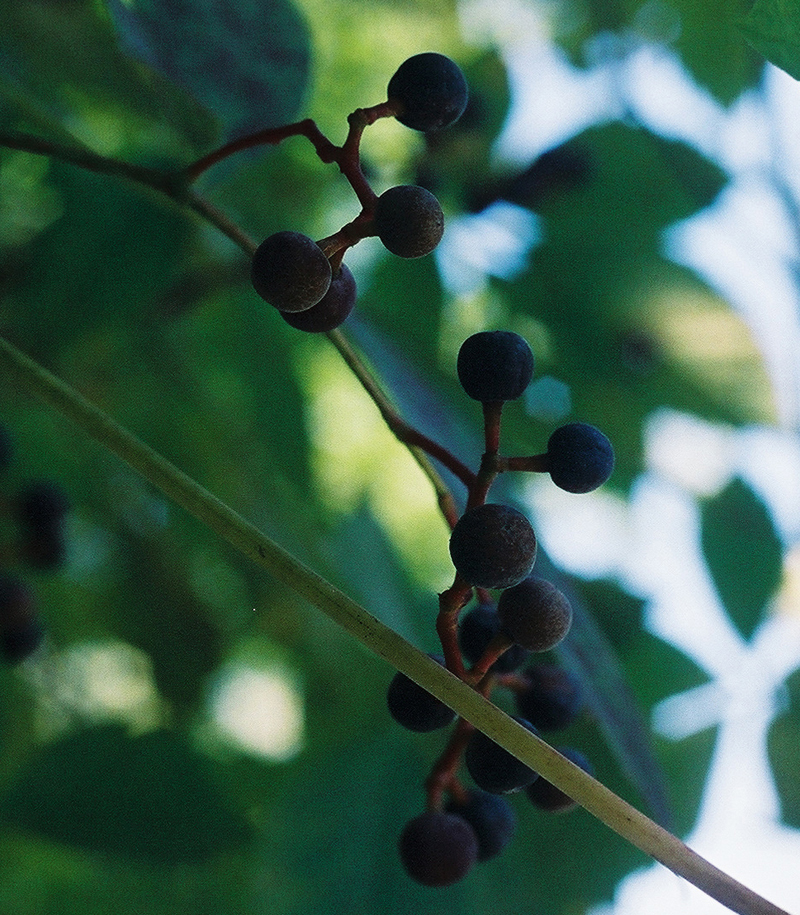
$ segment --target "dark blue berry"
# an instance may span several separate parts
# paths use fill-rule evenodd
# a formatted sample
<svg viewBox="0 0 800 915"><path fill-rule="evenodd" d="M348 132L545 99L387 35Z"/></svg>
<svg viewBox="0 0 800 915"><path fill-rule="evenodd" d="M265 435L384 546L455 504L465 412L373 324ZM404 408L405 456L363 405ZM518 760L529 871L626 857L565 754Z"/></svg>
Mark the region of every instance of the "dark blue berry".
<svg viewBox="0 0 800 915"><path fill-rule="evenodd" d="M387 693L387 705L392 718L403 727L416 732L428 732L447 726L455 719L456 713L434 696L405 675L398 672L391 681ZM431 655L440 664L444 665L444 658L437 655Z"/></svg>
<svg viewBox="0 0 800 915"><path fill-rule="evenodd" d="M459 645L464 656L471 665L477 663L494 637L500 630L500 622L494 605L478 603L472 607L464 614L459 623L458 635ZM511 645L490 668L495 673L507 673L517 669L527 658L530 652L518 645Z"/></svg>
<svg viewBox="0 0 800 915"><path fill-rule="evenodd" d="M279 311L281 317L294 328L311 333L319 333L328 332L340 326L353 310L356 299L356 284L352 273L345 265L341 265L338 273L334 275L329 288L320 301L303 311Z"/></svg>
<svg viewBox="0 0 800 915"><path fill-rule="evenodd" d="M435 887L449 886L464 878L478 859L478 841L473 829L465 819L454 814L430 809L409 821L405 826L400 836L398 846L401 861L410 877L424 886Z"/></svg>
<svg viewBox="0 0 800 915"><path fill-rule="evenodd" d="M457 372L461 385L470 397L481 402L509 401L521 397L533 376L534 360L529 344L519 335L508 331L481 331L467 338L461 346L457 359Z"/></svg>
<svg viewBox="0 0 800 915"><path fill-rule="evenodd" d="M413 56L404 61L389 81L387 95L389 100L401 102L401 109L396 116L398 121L412 129L427 132L443 129L454 123L464 112L468 99L468 86L462 71L449 57L433 52L425 52Z"/></svg>
<svg viewBox="0 0 800 915"><path fill-rule="evenodd" d="M531 651L540 652L553 648L568 634L572 621L572 609L565 595L550 582L539 577L531 576L503 591L498 600L497 610L502 630L516 643Z"/></svg>
<svg viewBox="0 0 800 915"><path fill-rule="evenodd" d="M575 801L550 782L541 777L527 787L526 792L530 800L538 807L549 812L565 812L577 806ZM583 754L571 748L557 747L558 751L589 774L593 774L593 767Z"/></svg>
<svg viewBox="0 0 800 915"><path fill-rule="evenodd" d="M578 678L572 673L552 664L540 664L524 670L523 675L527 683L526 688L516 694L515 701L518 712L541 731L557 730L567 727L576 719L583 707L584 695Z"/></svg>
<svg viewBox="0 0 800 915"><path fill-rule="evenodd" d="M605 435L593 426L583 423L572 423L561 427L552 434L548 442L548 469L553 482L562 489L574 493L584 493L592 491L607 481L611 475L614 465L614 453L611 443Z"/></svg>
<svg viewBox="0 0 800 915"><path fill-rule="evenodd" d="M516 816L510 804L501 796L476 789L467 790L465 801L459 804L452 798L446 806L446 810L462 817L472 826L478 841L478 860L483 861L491 859L501 852L511 841L516 827Z"/></svg>
<svg viewBox="0 0 800 915"><path fill-rule="evenodd" d="M444 216L438 200L429 190L413 185L400 185L388 189L377 199L374 215L375 232L388 250L399 257L414 258L425 256L435 249L442 237L444 230Z"/></svg>
<svg viewBox="0 0 800 915"><path fill-rule="evenodd" d="M508 506L489 503L468 509L457 522L452 532L449 545L452 561L459 574L471 585L490 589L507 588L520 582L531 572L535 561L537 546L535 534L527 518L520 512Z"/></svg>
<svg viewBox="0 0 800 915"><path fill-rule="evenodd" d="M44 631L37 615L36 601L32 591L25 581L13 575L0 574L0 653L9 663L16 663L28 656L37 648L43 639Z"/></svg>
<svg viewBox="0 0 800 915"><path fill-rule="evenodd" d="M467 769L478 787L493 794L503 794L516 791L529 785L538 778L537 773L480 731L475 731L467 745L464 758ZM535 734L535 728L528 721L516 716L515 720Z"/></svg>
<svg viewBox="0 0 800 915"><path fill-rule="evenodd" d="M320 247L308 236L292 231L281 231L270 236L259 245L253 256L251 266L251 282L258 295L280 311L301 312L318 303L329 289L332 278L330 262Z"/></svg>

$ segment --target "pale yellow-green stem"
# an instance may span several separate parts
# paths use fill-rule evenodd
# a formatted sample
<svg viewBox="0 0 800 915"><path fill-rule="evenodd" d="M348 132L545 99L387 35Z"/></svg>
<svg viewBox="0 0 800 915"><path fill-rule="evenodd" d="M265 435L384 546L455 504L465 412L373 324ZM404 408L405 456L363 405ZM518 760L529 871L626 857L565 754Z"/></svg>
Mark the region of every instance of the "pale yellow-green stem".
<svg viewBox="0 0 800 915"><path fill-rule="evenodd" d="M629 842L739 915L789 915L781 909L718 869L519 724L468 685L436 663L331 584L298 561L258 529L79 394L5 340L0 337L0 365L25 389L57 409L143 476L148 481L288 587L292 588L387 662L425 688L576 801Z"/></svg>

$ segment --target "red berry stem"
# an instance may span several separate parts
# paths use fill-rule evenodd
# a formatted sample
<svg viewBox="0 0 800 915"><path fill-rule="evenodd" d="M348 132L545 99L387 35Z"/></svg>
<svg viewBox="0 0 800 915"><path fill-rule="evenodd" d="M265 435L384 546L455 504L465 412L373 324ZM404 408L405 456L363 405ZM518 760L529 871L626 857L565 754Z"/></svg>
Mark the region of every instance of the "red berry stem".
<svg viewBox="0 0 800 915"><path fill-rule="evenodd" d="M325 164L337 161L339 149L325 137L311 118L276 128L267 128L232 141L204 156L186 168L183 173L187 181L192 182L208 169L231 155L244 150L264 145L275 145L292 136L305 136L314 146L318 156Z"/></svg>
<svg viewBox="0 0 800 915"><path fill-rule="evenodd" d="M474 730L474 726L461 717L457 723L443 752L434 765L425 783L428 810L440 810L442 806L442 799L445 791L458 800L464 799L465 792L456 775L461 758L468 742Z"/></svg>
<svg viewBox="0 0 800 915"><path fill-rule="evenodd" d="M549 472L550 466L549 456L546 452L542 454L522 457L512 457L500 459L498 466L498 472L508 471Z"/></svg>
<svg viewBox="0 0 800 915"><path fill-rule="evenodd" d="M482 403L484 420L485 450L486 454L497 454L499 450L501 419L504 401L490 401Z"/></svg>
<svg viewBox="0 0 800 915"><path fill-rule="evenodd" d="M472 587L457 572L452 586L439 595L439 611L436 623L436 628L443 650L446 668L463 680L468 676L464 666L457 635L458 614L468 602L472 594Z"/></svg>
<svg viewBox="0 0 800 915"><path fill-rule="evenodd" d="M514 645L514 641L509 636L502 632L498 632L492 639L481 657L473 666L468 673L467 682L474 683L480 683L484 678L494 663L510 648Z"/></svg>

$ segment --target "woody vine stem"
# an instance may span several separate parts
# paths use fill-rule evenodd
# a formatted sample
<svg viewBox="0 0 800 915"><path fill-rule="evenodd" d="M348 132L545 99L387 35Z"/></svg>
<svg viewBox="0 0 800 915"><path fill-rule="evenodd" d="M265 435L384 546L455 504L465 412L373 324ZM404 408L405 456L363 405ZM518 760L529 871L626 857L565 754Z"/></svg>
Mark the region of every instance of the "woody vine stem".
<svg viewBox="0 0 800 915"><path fill-rule="evenodd" d="M537 772L635 846L739 915L788 915L784 911L718 869L503 712L465 680L436 663L325 580L299 562L276 543L69 386L0 337L0 364L16 383L62 413L174 501L272 575L306 599L373 651ZM0 145L57 158L89 170L131 180L190 209L213 224L251 256L257 246L240 227L189 186L192 179L225 156L249 146L278 142L288 136L303 135L312 140L321 158L336 162L351 181L363 207L369 208L370 198L353 167L362 130L376 119L393 113L389 105L359 110L349 117L350 133L342 148L329 143L310 120L275 131L261 132L211 154L179 174L143 168L100 156L86 149L47 141L27 134L0 132ZM486 416L487 451L480 471L476 475L446 450L406 423L398 414L369 369L341 331L332 331L327 335L361 383L395 436L408 447L434 488L441 512L452 528L458 516L453 498L428 456L438 460L466 485L471 500L480 500L496 474L509 469L538 470L537 457L502 459L493 448L494 420ZM342 251L357 239L360 227L351 224L329 239L331 250ZM458 579L449 592L458 593Z"/></svg>

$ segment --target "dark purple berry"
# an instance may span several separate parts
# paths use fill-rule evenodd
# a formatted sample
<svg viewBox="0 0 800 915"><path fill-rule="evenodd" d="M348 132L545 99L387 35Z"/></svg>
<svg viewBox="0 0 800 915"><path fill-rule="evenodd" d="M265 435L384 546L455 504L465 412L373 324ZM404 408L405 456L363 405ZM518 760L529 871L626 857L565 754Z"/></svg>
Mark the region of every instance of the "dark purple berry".
<svg viewBox="0 0 800 915"><path fill-rule="evenodd" d="M398 672L392 679L387 692L387 705L392 718L403 727L416 732L428 732L447 726L455 719L456 713L434 696L405 675ZM443 666L445 658L432 654L433 659Z"/></svg>
<svg viewBox="0 0 800 915"><path fill-rule="evenodd" d="M0 574L0 654L10 663L17 663L30 655L39 645L43 639L44 631L38 619L36 601L32 591L22 579L12 575Z"/></svg>
<svg viewBox="0 0 800 915"><path fill-rule="evenodd" d="M329 288L320 301L305 310L297 312L280 311L281 317L294 328L311 333L319 333L328 332L340 326L353 310L356 299L356 284L352 273L345 265L341 265L338 273L334 275Z"/></svg>
<svg viewBox="0 0 800 915"><path fill-rule="evenodd" d="M468 99L468 86L462 71L449 57L433 52L425 52L413 56L402 63L389 82L387 94L389 100L400 102L402 107L396 118L404 125L416 130L427 132L439 130L451 125L464 113Z"/></svg>
<svg viewBox="0 0 800 915"><path fill-rule="evenodd" d="M8 629L0 629L0 653L8 663L15 664L20 662L31 655L40 645L44 638L44 629L39 620L34 618L21 625Z"/></svg>
<svg viewBox="0 0 800 915"><path fill-rule="evenodd" d="M330 288L332 277L330 262L320 247L308 236L292 231L281 231L270 236L259 245L254 254L251 265L251 282L258 295L280 311L301 312L318 303Z"/></svg>
<svg viewBox="0 0 800 915"><path fill-rule="evenodd" d="M428 254L435 249L442 237L444 229L444 216L439 202L429 190L413 185L400 185L388 189L377 199L374 215L375 232L388 250L398 256L406 258L417 258Z"/></svg>
<svg viewBox="0 0 800 915"><path fill-rule="evenodd" d="M571 423L557 429L550 437L548 444L548 469L553 482L562 489L574 493L584 493L592 491L607 481L611 475L614 465L614 453L611 443L605 435L593 426L583 423Z"/></svg>
<svg viewBox="0 0 800 915"><path fill-rule="evenodd" d="M535 534L528 520L522 513L508 506L489 503L467 510L457 522L452 532L449 545L452 561L459 574L471 585L489 589L508 588L524 579L531 571L535 562L537 546Z"/></svg>
<svg viewBox="0 0 800 915"><path fill-rule="evenodd" d="M44 480L29 483L19 493L16 503L16 515L20 524L32 530L48 529L62 522L70 507L68 498L60 485L52 481Z"/></svg>
<svg viewBox="0 0 800 915"><path fill-rule="evenodd" d="M17 628L35 618L37 610L36 602L33 592L24 580L13 575L0 573L0 630Z"/></svg>
<svg viewBox="0 0 800 915"><path fill-rule="evenodd" d="M503 794L516 791L529 785L538 778L537 773L480 731L475 731L467 745L464 758L467 769L478 787L493 794ZM515 720L535 734L535 728L528 721L516 716Z"/></svg>
<svg viewBox="0 0 800 915"><path fill-rule="evenodd" d="M494 605L478 603L469 609L459 621L458 639L461 652L470 664L477 663L494 637L500 630L500 622ZM527 658L530 653L519 645L511 645L490 668L493 673L507 673L517 669Z"/></svg>
<svg viewBox="0 0 800 915"><path fill-rule="evenodd" d="M473 829L465 819L454 814L429 810L409 821L405 826L400 836L398 846L400 858L409 876L417 882L427 887L441 887L453 884L464 878L478 859L478 841Z"/></svg>
<svg viewBox="0 0 800 915"><path fill-rule="evenodd" d="M547 580L532 576L503 591L498 600L497 610L502 630L515 642L530 651L541 652L553 648L568 634L572 621L572 608L564 594Z"/></svg>
<svg viewBox="0 0 800 915"><path fill-rule="evenodd" d="M527 682L526 688L516 694L515 700L518 712L541 731L558 730L566 727L574 721L583 708L584 696L579 680L575 675L553 664L539 664L523 671L523 676Z"/></svg>
<svg viewBox="0 0 800 915"><path fill-rule="evenodd" d="M457 371L460 383L469 396L481 402L506 401L520 397L531 380L534 367L534 358L528 343L518 334L507 331L483 331L472 335L463 342L457 358Z"/></svg>
<svg viewBox="0 0 800 915"><path fill-rule="evenodd" d="M503 797L476 789L467 790L465 801L461 804L451 799L446 806L446 810L464 818L474 830L478 841L478 860L483 861L491 859L501 852L511 841L516 827L516 816L512 807Z"/></svg>
<svg viewBox="0 0 800 915"><path fill-rule="evenodd" d="M577 806L576 802L554 785L541 777L527 787L526 792L530 800L538 807L549 812L564 812L572 809ZM593 768L584 755L578 751L570 748L556 747L558 751L589 774L593 774Z"/></svg>

